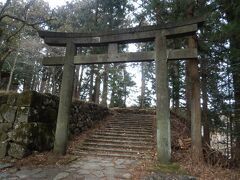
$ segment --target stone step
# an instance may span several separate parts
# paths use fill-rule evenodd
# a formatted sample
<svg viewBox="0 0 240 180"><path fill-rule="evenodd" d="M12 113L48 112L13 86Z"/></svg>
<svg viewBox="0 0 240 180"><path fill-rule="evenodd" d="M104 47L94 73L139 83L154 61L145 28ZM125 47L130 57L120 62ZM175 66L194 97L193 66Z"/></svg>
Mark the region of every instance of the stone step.
<svg viewBox="0 0 240 180"><path fill-rule="evenodd" d="M84 155L82 156L88 155L97 156L116 157L120 158L143 159L148 159L152 158L151 154L155 146L153 134L154 125L153 120L154 122L154 116L150 115L142 116L144 115L130 114L120 114L113 117L115 119L108 121L106 125L102 128L97 130L91 135L74 151L74 155Z"/></svg>
<svg viewBox="0 0 240 180"><path fill-rule="evenodd" d="M97 135L93 134L90 138L106 139L115 140L130 140L137 141L141 141L150 142L148 141L152 142L150 141L154 139L152 138L145 138L139 137L135 138L131 137L123 137L125 136L118 137L116 136L112 137L114 136L101 135Z"/></svg>
<svg viewBox="0 0 240 180"><path fill-rule="evenodd" d="M146 118L150 119L154 119L155 117L155 115L135 115L132 114L128 115L115 115L114 118L122 119L120 118L127 119L146 119Z"/></svg>
<svg viewBox="0 0 240 180"><path fill-rule="evenodd" d="M152 131L152 128L146 127L131 127L123 126L111 125L107 125L106 128L114 128L123 129L135 131L136 130L145 130Z"/></svg>
<svg viewBox="0 0 240 180"><path fill-rule="evenodd" d="M102 143L84 142L86 143L81 144L86 147L86 146L91 147L93 146L94 147L112 148L116 148L123 149L123 148L135 150L150 150L154 147L153 146L139 145L126 144L122 144L106 143Z"/></svg>
<svg viewBox="0 0 240 180"><path fill-rule="evenodd" d="M152 118L143 119L135 118L122 118L112 117L114 118L109 121L113 121L126 122L142 122L147 123L151 123L155 120Z"/></svg>
<svg viewBox="0 0 240 180"><path fill-rule="evenodd" d="M127 124L131 124L129 125L133 124L133 125L137 124L148 125L152 125L153 123L152 122L148 122L134 121L124 121L118 120L120 121L115 120L113 121L109 121L109 123L114 123Z"/></svg>
<svg viewBox="0 0 240 180"><path fill-rule="evenodd" d="M154 143L153 142L145 141L137 140L139 141L133 140L124 140L108 139L100 139L90 138L92 139L87 139L86 142L104 143L119 144L125 144L138 145L153 146Z"/></svg>
<svg viewBox="0 0 240 180"><path fill-rule="evenodd" d="M127 117L129 118L125 117L116 117L116 116L111 119L114 119L112 120L117 119L121 121L142 121L149 122L153 120L154 120L154 118L148 117L143 118L137 117Z"/></svg>
<svg viewBox="0 0 240 180"><path fill-rule="evenodd" d="M151 120L149 119L145 120L133 119L124 119L114 118L109 121L114 122L121 122L128 123L126 122L133 123L152 123L153 122L152 118Z"/></svg>
<svg viewBox="0 0 240 180"><path fill-rule="evenodd" d="M113 131L122 131L137 132L152 133L153 132L152 128L151 130L143 129L144 128L140 129L135 129L127 128L129 129L124 128L126 129L115 127L107 127L105 128L104 129L104 130Z"/></svg>
<svg viewBox="0 0 240 180"><path fill-rule="evenodd" d="M136 138L140 137L145 138L151 138L154 136L149 134L147 135L134 134L126 133L118 133L110 132L112 133L105 132L101 131L103 132L96 132L93 134L98 135L104 135L111 136L116 137L114 136L121 137L131 137Z"/></svg>
<svg viewBox="0 0 240 180"><path fill-rule="evenodd" d="M109 122L108 125L124 126L129 127L129 126L133 127L137 126L140 127L138 126L143 127L152 127L153 125L152 124L148 124L136 123L124 123L116 122L112 123L114 122Z"/></svg>
<svg viewBox="0 0 240 180"><path fill-rule="evenodd" d="M100 133L104 132L111 133L116 133L123 134L123 133L128 134L132 134L147 135L152 135L152 132L144 132L138 131L140 132L126 130L122 129L124 130L113 130L109 129L111 130L105 129L103 130L98 130L94 132Z"/></svg>
<svg viewBox="0 0 240 180"><path fill-rule="evenodd" d="M133 149L121 148L122 149L118 148L110 148L98 147L94 147L82 146L84 147L79 147L78 150L90 152L90 151L101 152L116 153L127 154L136 155L143 154L147 153L147 151L131 150Z"/></svg>
<svg viewBox="0 0 240 180"><path fill-rule="evenodd" d="M126 159L124 158L131 159L149 159L149 157L147 156L134 155L124 154L116 153L100 152L96 152L90 151L92 152L82 151L76 151L72 153L75 155L80 156L84 156L89 155L99 157L112 157L121 158Z"/></svg>

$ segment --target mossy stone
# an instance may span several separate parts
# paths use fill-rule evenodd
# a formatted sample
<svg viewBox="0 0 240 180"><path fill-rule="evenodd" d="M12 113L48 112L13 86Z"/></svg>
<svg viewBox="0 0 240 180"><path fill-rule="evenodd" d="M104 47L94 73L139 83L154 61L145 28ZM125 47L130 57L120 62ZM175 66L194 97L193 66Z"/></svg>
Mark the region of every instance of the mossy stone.
<svg viewBox="0 0 240 180"><path fill-rule="evenodd" d="M19 144L25 145L28 149L30 151L42 151L51 149L53 146L54 139L55 125L42 123L20 123L16 125L15 128L9 136L10 136L11 141L16 142Z"/></svg>
<svg viewBox="0 0 240 180"><path fill-rule="evenodd" d="M16 114L17 110L17 107L8 105L9 104L4 104L0 106L0 122L4 123L7 122L11 122L11 123L15 121Z"/></svg>
<svg viewBox="0 0 240 180"><path fill-rule="evenodd" d="M42 151L49 150L53 148L54 142L55 129L55 125L51 124L52 125L41 123L39 126L38 131L36 136L34 136L34 145L35 145L34 149L41 152Z"/></svg>
<svg viewBox="0 0 240 180"><path fill-rule="evenodd" d="M1 123L0 126L0 133L3 132L8 132L11 128L12 130L12 123Z"/></svg>
<svg viewBox="0 0 240 180"><path fill-rule="evenodd" d="M0 94L0 104L7 104L8 96L8 94Z"/></svg>
<svg viewBox="0 0 240 180"><path fill-rule="evenodd" d="M57 110L53 108L49 107L46 107L44 110L43 109L39 115L40 116L39 118L39 122L50 123L56 123L57 119Z"/></svg>
<svg viewBox="0 0 240 180"><path fill-rule="evenodd" d="M17 93L9 93L8 95L7 104L11 105L12 106L16 106L17 104L17 100L19 96L19 94Z"/></svg>
<svg viewBox="0 0 240 180"><path fill-rule="evenodd" d="M33 143L32 136L32 130L33 132L32 125L29 123L18 123L20 124L16 124L13 130L9 134L9 139L14 142L17 142L18 144L27 145Z"/></svg>
<svg viewBox="0 0 240 180"><path fill-rule="evenodd" d="M27 123L28 122L38 122L39 120L40 112L39 114L38 110L32 107L18 107L17 113L16 116L16 121L20 123L21 122Z"/></svg>
<svg viewBox="0 0 240 180"><path fill-rule="evenodd" d="M23 106L40 107L42 104L42 100L44 95L36 92L37 91L24 91L23 93L19 94L17 101L17 105L21 107L22 106Z"/></svg>
<svg viewBox="0 0 240 180"><path fill-rule="evenodd" d="M8 148L8 143L6 142L1 142L0 140L0 158L4 158L7 154Z"/></svg>
<svg viewBox="0 0 240 180"><path fill-rule="evenodd" d="M23 93L19 94L19 96L17 100L17 104L19 107L24 106L30 106L31 104L32 98L32 94L34 94L30 91L24 91Z"/></svg>
<svg viewBox="0 0 240 180"><path fill-rule="evenodd" d="M30 152L26 146L14 143L10 143L9 149L8 151L8 155L12 157L17 159L21 159L25 157L30 154Z"/></svg>
<svg viewBox="0 0 240 180"><path fill-rule="evenodd" d="M0 141L5 141L8 137L7 132L0 132ZM0 145L1 147L1 143Z"/></svg>

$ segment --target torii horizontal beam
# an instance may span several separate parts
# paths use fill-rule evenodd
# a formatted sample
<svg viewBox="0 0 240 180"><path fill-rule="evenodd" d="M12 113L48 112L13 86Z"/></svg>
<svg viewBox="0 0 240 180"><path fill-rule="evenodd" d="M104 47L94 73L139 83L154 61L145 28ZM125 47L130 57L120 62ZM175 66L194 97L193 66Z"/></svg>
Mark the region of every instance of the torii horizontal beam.
<svg viewBox="0 0 240 180"><path fill-rule="evenodd" d="M97 64L110 63L131 62L153 61L154 61L155 57L155 52L153 51L147 51L149 52L145 52L125 53L120 53L108 55L109 54L102 54L82 55L78 55L74 57L74 63L75 65L86 64ZM197 49L195 48L193 49L182 49L168 50L167 55L168 60L192 59L197 58ZM64 57L45 57L43 60L42 64L45 66L59 66L64 64Z"/></svg>
<svg viewBox="0 0 240 180"><path fill-rule="evenodd" d="M155 37L159 34L164 34L168 38L172 38L188 36L195 34L198 29L198 26L202 24L204 18L194 18L196 19L187 20L183 23L178 23L153 26L149 26L133 28L123 29L120 31L112 31L101 33L71 33L59 32L39 31L39 36L43 38L46 44L53 46L65 46L70 41L77 46L97 46L112 43L132 43L141 42L154 41Z"/></svg>

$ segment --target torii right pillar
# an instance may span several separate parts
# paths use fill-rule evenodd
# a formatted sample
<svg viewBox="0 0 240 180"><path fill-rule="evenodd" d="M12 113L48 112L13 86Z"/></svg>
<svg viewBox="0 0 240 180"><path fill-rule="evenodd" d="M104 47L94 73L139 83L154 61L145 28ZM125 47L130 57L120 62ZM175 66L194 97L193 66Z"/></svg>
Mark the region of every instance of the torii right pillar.
<svg viewBox="0 0 240 180"><path fill-rule="evenodd" d="M201 133L201 112L200 93L200 78L198 66L198 59L192 59L188 61L189 65L189 72L191 88L191 136L192 142L191 140L192 156L192 160L196 162L199 162L203 160L202 142ZM197 46L196 37L192 36L188 38L188 44L189 48L197 48Z"/></svg>
<svg viewBox="0 0 240 180"><path fill-rule="evenodd" d="M170 163L171 157L171 144L170 117L169 100L168 77L168 62L166 37L163 31L157 35L155 39L155 52L156 74L156 83L157 105L156 111L157 131L157 157L159 161L164 164ZM201 133L201 118L200 95L200 83L199 76L198 63L197 59L189 59L190 68L191 90L191 127L192 149L192 156L193 160L197 161L201 161L203 156L202 154ZM189 37L189 48L196 48L196 43L193 37Z"/></svg>

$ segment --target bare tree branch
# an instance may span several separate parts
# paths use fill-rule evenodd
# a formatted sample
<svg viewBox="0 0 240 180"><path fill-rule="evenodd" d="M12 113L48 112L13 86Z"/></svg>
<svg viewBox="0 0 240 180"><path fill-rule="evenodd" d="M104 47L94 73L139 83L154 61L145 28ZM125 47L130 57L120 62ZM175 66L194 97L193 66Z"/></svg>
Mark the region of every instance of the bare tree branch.
<svg viewBox="0 0 240 180"><path fill-rule="evenodd" d="M0 22L2 18L1 18L6 9L11 2L11 0L7 0L3 6L2 10L0 12Z"/></svg>
<svg viewBox="0 0 240 180"><path fill-rule="evenodd" d="M33 23L30 23L25 20L22 19L12 15L6 14L1 17L6 18L8 18L16 20L23 23L27 26L31 26L35 28L34 26L42 24L50 21L54 20L56 19L49 19Z"/></svg>
<svg viewBox="0 0 240 180"><path fill-rule="evenodd" d="M12 37L14 37L19 33L20 33L23 28L24 28L25 24L23 24L20 28L9 36L6 40L6 42L9 42L10 41Z"/></svg>

